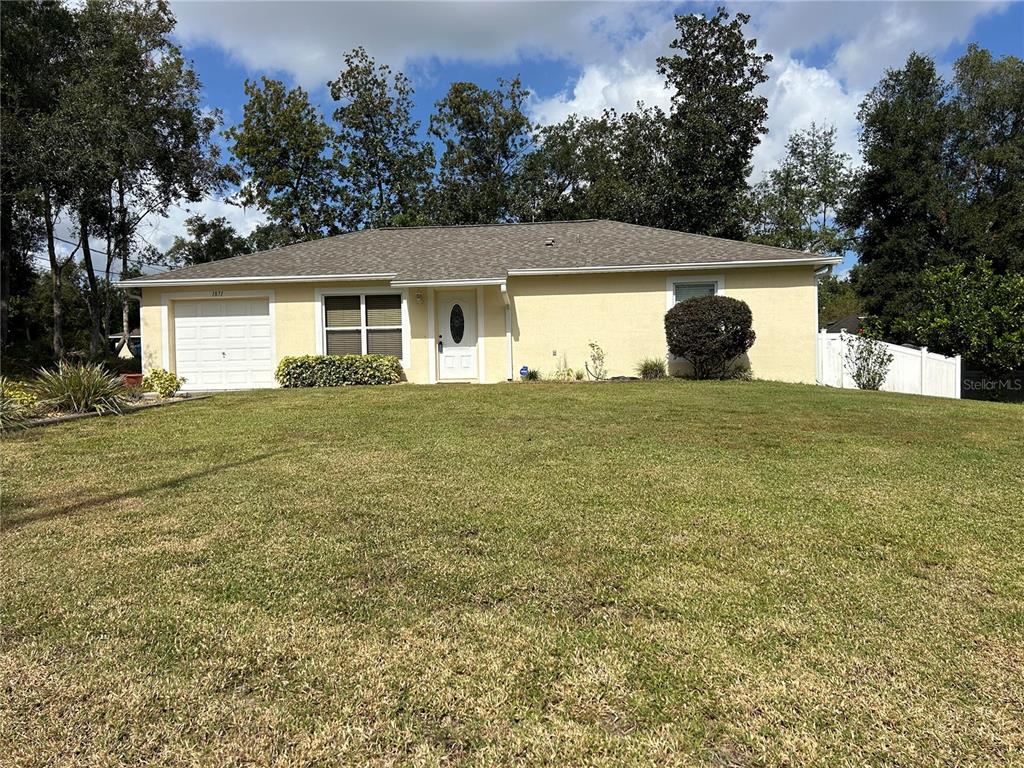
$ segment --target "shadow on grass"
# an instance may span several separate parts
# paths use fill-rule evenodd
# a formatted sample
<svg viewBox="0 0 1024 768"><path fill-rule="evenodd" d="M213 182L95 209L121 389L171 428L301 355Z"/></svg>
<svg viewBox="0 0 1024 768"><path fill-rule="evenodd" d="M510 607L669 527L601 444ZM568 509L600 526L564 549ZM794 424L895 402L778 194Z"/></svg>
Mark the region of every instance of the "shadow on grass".
<svg viewBox="0 0 1024 768"><path fill-rule="evenodd" d="M60 518L85 510L110 504L130 498L143 497L156 493L173 490L187 482L211 475L227 470L252 464L288 453L291 451L278 450L239 460L208 466L200 470L184 474L162 481L95 496L79 498L72 503L11 519L14 515L32 504L21 498L5 500L3 518L0 531L15 529L27 524Z"/></svg>

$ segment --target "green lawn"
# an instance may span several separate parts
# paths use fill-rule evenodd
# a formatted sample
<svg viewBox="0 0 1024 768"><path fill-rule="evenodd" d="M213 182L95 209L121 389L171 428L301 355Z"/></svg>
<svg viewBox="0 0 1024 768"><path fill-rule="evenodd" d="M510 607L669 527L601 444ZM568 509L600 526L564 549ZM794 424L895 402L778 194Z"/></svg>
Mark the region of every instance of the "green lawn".
<svg viewBox="0 0 1024 768"><path fill-rule="evenodd" d="M3 576L0 747L5 765L668 765L992 765L1024 762L1024 408L763 383L667 383L402 387L230 394L126 416L79 421L3 439Z"/></svg>

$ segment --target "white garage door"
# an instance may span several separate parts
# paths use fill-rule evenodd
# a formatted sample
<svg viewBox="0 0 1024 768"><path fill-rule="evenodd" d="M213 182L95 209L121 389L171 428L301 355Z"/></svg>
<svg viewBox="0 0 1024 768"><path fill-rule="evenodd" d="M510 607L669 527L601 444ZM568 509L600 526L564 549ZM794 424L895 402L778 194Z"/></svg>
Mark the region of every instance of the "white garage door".
<svg viewBox="0 0 1024 768"><path fill-rule="evenodd" d="M175 352L176 373L186 379L185 390L216 390L273 387L272 331L268 297L244 299L180 301L174 303Z"/></svg>

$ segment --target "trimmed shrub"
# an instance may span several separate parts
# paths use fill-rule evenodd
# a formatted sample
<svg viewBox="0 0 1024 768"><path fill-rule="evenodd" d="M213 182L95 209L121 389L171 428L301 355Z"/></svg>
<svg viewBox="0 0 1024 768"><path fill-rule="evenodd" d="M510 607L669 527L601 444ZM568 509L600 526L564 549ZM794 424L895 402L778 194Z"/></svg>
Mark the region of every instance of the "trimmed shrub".
<svg viewBox="0 0 1024 768"><path fill-rule="evenodd" d="M129 400L128 392L120 377L109 372L101 365L60 362L55 370L40 370L27 387L28 392L35 396L41 405L54 410L75 413L95 412L100 413L112 412L121 413Z"/></svg>
<svg viewBox="0 0 1024 768"><path fill-rule="evenodd" d="M641 379L650 380L662 379L667 377L667 364L664 359L656 358L644 358L636 367L636 373Z"/></svg>
<svg viewBox="0 0 1024 768"><path fill-rule="evenodd" d="M737 359L754 344L755 334L751 327L752 315L748 305L740 300L723 296L701 296L682 301L669 310L665 317L666 336L670 352L676 357L685 359L692 365L695 379L727 378Z"/></svg>
<svg viewBox="0 0 1024 768"><path fill-rule="evenodd" d="M187 380L163 369L155 368L148 371L142 381L142 390L156 392L161 398L168 398L172 397L179 391Z"/></svg>
<svg viewBox="0 0 1024 768"><path fill-rule="evenodd" d="M387 385L401 382L403 371L399 360L391 355L366 355L348 355L340 356L318 355L295 356L282 358L277 368L275 375L279 385L286 388L307 387L333 387L359 385Z"/></svg>

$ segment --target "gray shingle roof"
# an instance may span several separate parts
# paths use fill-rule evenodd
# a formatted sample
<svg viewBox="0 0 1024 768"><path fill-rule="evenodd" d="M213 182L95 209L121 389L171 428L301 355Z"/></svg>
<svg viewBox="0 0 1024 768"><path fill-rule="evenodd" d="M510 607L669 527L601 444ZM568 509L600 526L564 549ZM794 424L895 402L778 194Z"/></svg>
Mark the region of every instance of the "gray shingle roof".
<svg viewBox="0 0 1024 768"><path fill-rule="evenodd" d="M399 282L502 279L521 270L565 270L693 265L740 262L827 261L824 257L798 251L605 220L364 230L137 278L124 284L135 286L178 280L206 280L227 281L231 279L329 277L368 275L385 276Z"/></svg>

